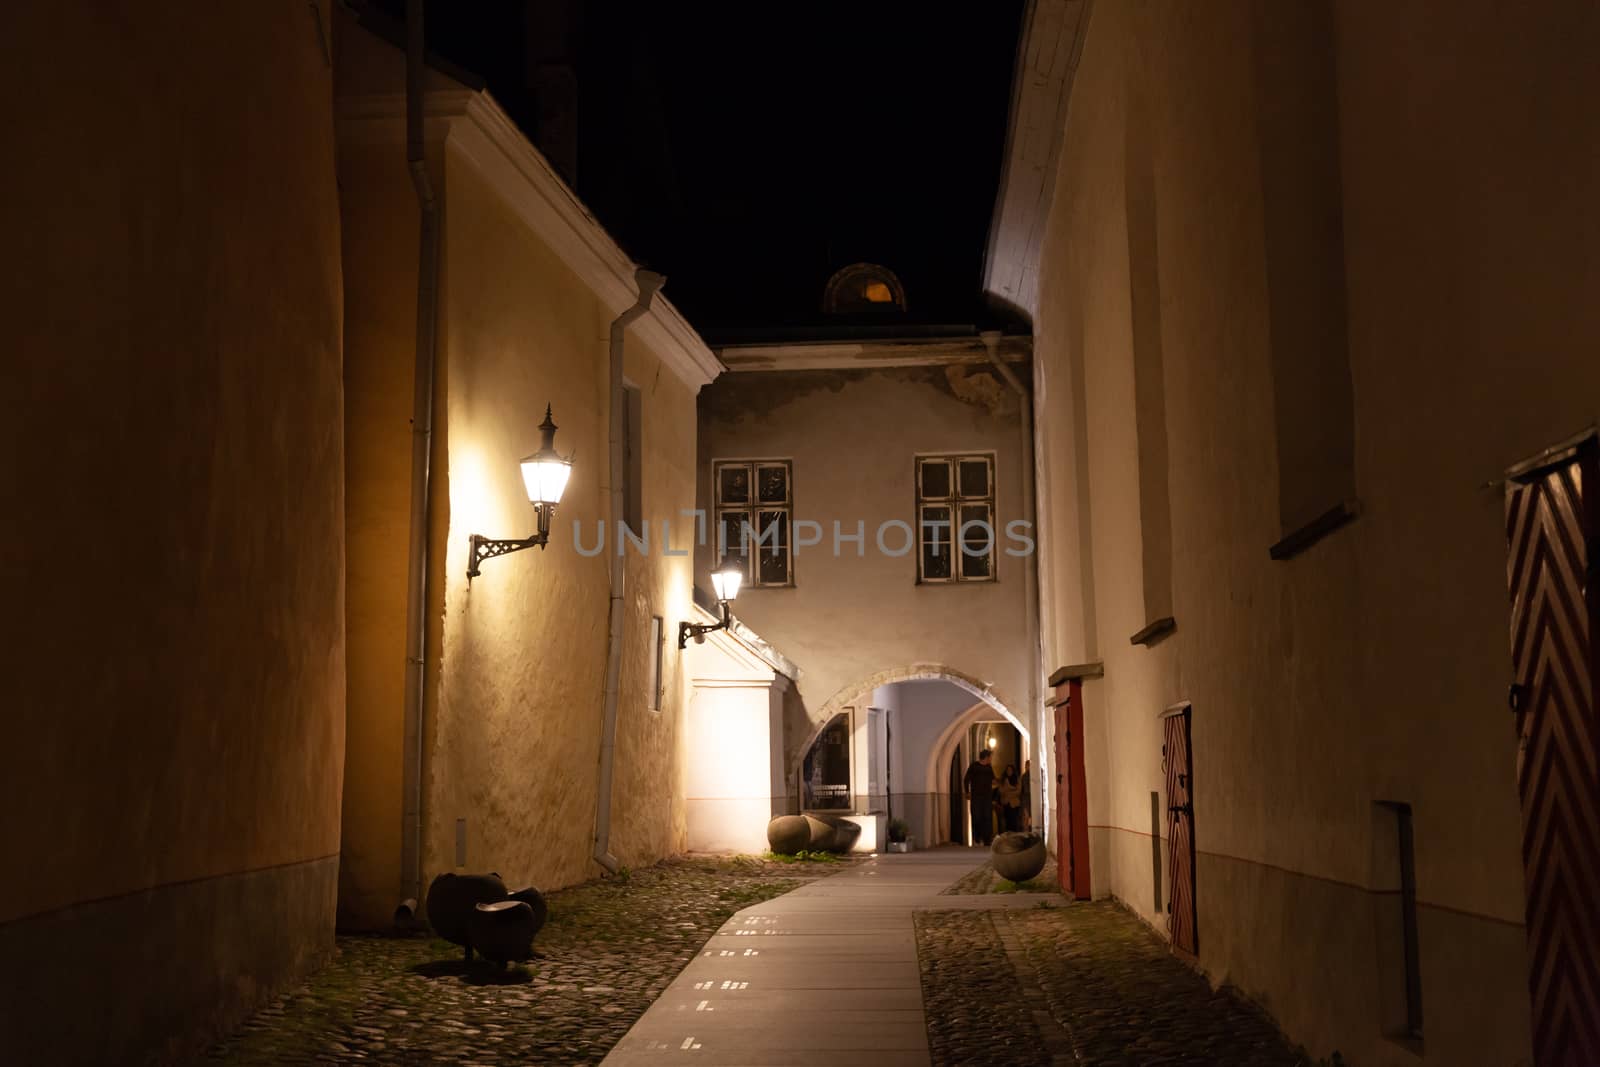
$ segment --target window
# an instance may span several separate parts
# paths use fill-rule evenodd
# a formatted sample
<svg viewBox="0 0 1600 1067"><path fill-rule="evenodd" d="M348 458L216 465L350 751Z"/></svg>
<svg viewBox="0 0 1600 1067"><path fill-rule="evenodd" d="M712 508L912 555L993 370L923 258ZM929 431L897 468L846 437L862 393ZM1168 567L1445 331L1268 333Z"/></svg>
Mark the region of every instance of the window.
<svg viewBox="0 0 1600 1067"><path fill-rule="evenodd" d="M921 456L916 459L918 582L933 583L989 581L995 578L994 461L992 455L953 455L945 456ZM957 543L961 551L952 550Z"/></svg>
<svg viewBox="0 0 1600 1067"><path fill-rule="evenodd" d="M789 460L733 460L713 462L713 474L717 525L716 558L718 567L729 558L742 561L747 587L781 587L793 585L791 532L792 514L792 466Z"/></svg>
<svg viewBox="0 0 1600 1067"><path fill-rule="evenodd" d="M1387 1037L1420 1052L1423 1022L1421 978L1420 973L1412 810L1410 803L1380 800L1374 807L1372 897L1378 957L1378 989L1382 1031Z"/></svg>
<svg viewBox="0 0 1600 1067"><path fill-rule="evenodd" d="M824 290L823 309L830 314L856 315L906 311L905 291L898 277L888 268L873 263L856 263L838 270L829 280Z"/></svg>
<svg viewBox="0 0 1600 1067"><path fill-rule="evenodd" d="M846 712L834 716L814 740L804 759L799 785L801 810L850 810L853 805L851 789L851 716Z"/></svg>
<svg viewBox="0 0 1600 1067"><path fill-rule="evenodd" d="M652 616L650 632L650 677L648 695L650 710L660 710L662 703L663 687L663 654L665 637L664 628L664 619L660 616Z"/></svg>

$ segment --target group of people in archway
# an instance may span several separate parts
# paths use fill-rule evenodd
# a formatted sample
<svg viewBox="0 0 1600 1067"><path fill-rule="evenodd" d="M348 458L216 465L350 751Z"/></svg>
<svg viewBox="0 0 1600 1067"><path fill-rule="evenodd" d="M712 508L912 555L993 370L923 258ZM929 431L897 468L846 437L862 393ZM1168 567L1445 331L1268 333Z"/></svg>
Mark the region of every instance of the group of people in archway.
<svg viewBox="0 0 1600 1067"><path fill-rule="evenodd" d="M992 754L989 749L982 749L963 775L963 790L969 803L973 843L986 846L992 843L998 825L1004 832L1016 832L1031 828L1031 761L1025 761L1020 775L1015 764L1008 764L998 776L992 765Z"/></svg>

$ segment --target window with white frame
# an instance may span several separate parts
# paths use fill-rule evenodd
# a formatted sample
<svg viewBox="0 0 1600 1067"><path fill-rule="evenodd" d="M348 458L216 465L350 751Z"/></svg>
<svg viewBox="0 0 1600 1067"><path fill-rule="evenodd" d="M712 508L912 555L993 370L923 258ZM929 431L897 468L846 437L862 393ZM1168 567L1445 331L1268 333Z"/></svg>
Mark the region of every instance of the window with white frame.
<svg viewBox="0 0 1600 1067"><path fill-rule="evenodd" d="M714 460L713 475L716 518L716 557L719 568L727 559L739 560L744 569L746 587L781 587L794 585L791 533L793 497L791 461L782 459Z"/></svg>
<svg viewBox="0 0 1600 1067"><path fill-rule="evenodd" d="M650 631L650 672L648 696L650 710L658 711L662 708L663 688L663 654L665 643L665 628L664 619L660 616L652 616Z"/></svg>
<svg viewBox="0 0 1600 1067"><path fill-rule="evenodd" d="M994 456L985 454L923 455L915 459L919 582L936 583L991 581L995 579Z"/></svg>

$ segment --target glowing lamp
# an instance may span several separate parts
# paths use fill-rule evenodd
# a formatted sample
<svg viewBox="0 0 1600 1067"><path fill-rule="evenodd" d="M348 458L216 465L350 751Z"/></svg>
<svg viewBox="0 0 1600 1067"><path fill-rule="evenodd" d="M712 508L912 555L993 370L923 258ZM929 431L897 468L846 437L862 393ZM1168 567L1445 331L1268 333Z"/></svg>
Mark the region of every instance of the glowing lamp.
<svg viewBox="0 0 1600 1067"><path fill-rule="evenodd" d="M712 584L719 604L726 604L736 599L740 590L744 574L743 569L738 563L730 560L711 575Z"/></svg>
<svg viewBox="0 0 1600 1067"><path fill-rule="evenodd" d="M731 618L729 603L737 598L745 574L741 560L728 559L711 576L714 591L721 610L721 620L715 624L695 624L685 621L680 623L678 646L680 650L685 648L689 639L701 640L705 634L728 628Z"/></svg>
<svg viewBox="0 0 1600 1067"><path fill-rule="evenodd" d="M476 534L470 536L471 551L468 578L480 576L480 564L485 560L535 546L544 548L548 542L551 519L562 497L571 474L572 458L559 456L554 447L554 437L557 430L548 404L546 416L539 428L542 438L539 450L520 461L521 476L527 496L536 513L538 532L523 539L493 539Z"/></svg>

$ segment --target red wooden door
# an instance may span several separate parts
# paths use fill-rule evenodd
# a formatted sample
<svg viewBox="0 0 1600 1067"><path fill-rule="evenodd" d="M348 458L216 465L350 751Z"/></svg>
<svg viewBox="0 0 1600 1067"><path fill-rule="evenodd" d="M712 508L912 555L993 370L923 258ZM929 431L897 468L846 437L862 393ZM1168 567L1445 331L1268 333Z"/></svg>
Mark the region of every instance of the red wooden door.
<svg viewBox="0 0 1600 1067"><path fill-rule="evenodd" d="M1091 899L1092 889L1088 835L1084 743L1084 703L1081 679L1071 678L1056 686L1055 713L1055 745L1058 878L1062 891L1084 900Z"/></svg>
<svg viewBox="0 0 1600 1067"><path fill-rule="evenodd" d="M1510 692L1518 740L1516 775L1522 813L1526 914L1535 1061L1542 1067L1600 1063L1600 915L1593 899L1600 890L1600 725L1594 693L1596 601L1589 584L1595 568L1597 518L1596 447L1594 438L1511 473L1506 482L1506 521L1514 683Z"/></svg>
<svg viewBox="0 0 1600 1067"><path fill-rule="evenodd" d="M1195 893L1195 848L1192 799L1193 765L1190 741L1190 707L1185 705L1163 714L1164 734L1163 757L1168 807L1167 821L1168 881L1169 886L1168 917L1169 933L1174 947L1192 956L1198 955L1197 912Z"/></svg>
<svg viewBox="0 0 1600 1067"><path fill-rule="evenodd" d="M1058 883L1064 892L1068 892L1073 883L1071 829L1073 812L1071 804L1070 773L1070 720L1067 706L1059 703L1055 708L1054 765L1057 769L1055 798L1058 809L1056 817L1058 873Z"/></svg>

